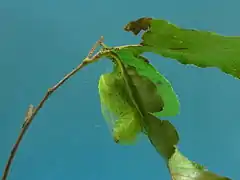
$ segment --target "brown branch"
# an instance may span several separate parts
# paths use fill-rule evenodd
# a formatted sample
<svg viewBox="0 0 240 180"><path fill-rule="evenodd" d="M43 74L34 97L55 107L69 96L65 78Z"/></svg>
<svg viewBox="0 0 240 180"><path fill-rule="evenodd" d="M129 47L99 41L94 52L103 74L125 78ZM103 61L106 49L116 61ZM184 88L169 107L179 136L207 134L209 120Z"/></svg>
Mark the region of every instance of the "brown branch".
<svg viewBox="0 0 240 180"><path fill-rule="evenodd" d="M88 57L90 58L98 46L102 44L104 39L102 35L98 41L97 41L89 52Z"/></svg>
<svg viewBox="0 0 240 180"><path fill-rule="evenodd" d="M18 137L12 149L9 157L5 167L3 175L2 180L6 180L12 163L19 146L21 142L23 137L28 129L34 118L38 113L48 99L52 94L54 92L62 85L71 77L75 74L82 68L87 65L96 61L102 57L108 54L109 51L108 50L104 51L100 51L90 58L97 46L100 45L103 39L103 37L101 37L101 38L94 46L89 53L89 55L74 69L69 73L61 80L55 85L53 87L49 88L47 92L43 98L38 105L37 105L35 109L31 104L27 112L25 119Z"/></svg>

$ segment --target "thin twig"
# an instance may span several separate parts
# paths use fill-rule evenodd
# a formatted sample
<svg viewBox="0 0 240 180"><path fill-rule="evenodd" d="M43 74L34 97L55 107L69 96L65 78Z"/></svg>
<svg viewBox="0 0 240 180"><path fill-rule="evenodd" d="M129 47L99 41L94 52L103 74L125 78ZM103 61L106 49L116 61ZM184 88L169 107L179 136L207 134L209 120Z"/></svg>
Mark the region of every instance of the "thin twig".
<svg viewBox="0 0 240 180"><path fill-rule="evenodd" d="M75 74L82 68L87 65L96 61L107 54L109 52L107 51L100 51L93 56L94 57L89 58L89 55L73 70L69 73L61 80L55 85L51 88L49 88L47 92L43 98L40 102L35 109L31 104L27 112L25 119L18 137L12 149L9 157L4 170L2 180L6 180L10 169L10 167L17 151L21 141L23 137L28 129L34 118L38 113L39 111L43 106L47 100L52 94L54 92L62 85L71 77ZM90 55L93 54L92 50L96 48L96 43L89 53ZM101 38L98 42L102 41L103 37L101 37Z"/></svg>
<svg viewBox="0 0 240 180"><path fill-rule="evenodd" d="M97 47L103 43L104 38L102 35L100 38L94 45L90 51L87 57L90 58L91 58L92 54L93 54Z"/></svg>

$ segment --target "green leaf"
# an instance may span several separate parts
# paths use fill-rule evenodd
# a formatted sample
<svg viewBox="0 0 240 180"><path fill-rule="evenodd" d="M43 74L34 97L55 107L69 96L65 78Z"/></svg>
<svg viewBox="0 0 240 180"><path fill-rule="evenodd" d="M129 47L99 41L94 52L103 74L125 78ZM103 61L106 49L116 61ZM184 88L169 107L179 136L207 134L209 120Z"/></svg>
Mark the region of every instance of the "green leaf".
<svg viewBox="0 0 240 180"><path fill-rule="evenodd" d="M136 68L131 66L127 66L126 69L127 73L132 80L133 85L137 87L136 88L142 101L144 108L147 112L152 112L150 113L158 112L162 111L164 107L164 103L162 97L158 94L157 87L149 78L142 76L140 76L136 70Z"/></svg>
<svg viewBox="0 0 240 180"><path fill-rule="evenodd" d="M172 177L172 180L232 180L228 178L220 176L209 171L204 167L196 163L189 160L179 152L179 151L176 147L176 150L172 157L169 159L168 166L170 172Z"/></svg>
<svg viewBox="0 0 240 180"><path fill-rule="evenodd" d="M138 112L130 96L121 72L120 73L119 66L115 65L114 69L112 73L104 74L100 76L99 82L98 86L102 113L112 133L115 142L121 144L131 144L135 142L137 138L137 135L141 132L140 119L141 117Z"/></svg>
<svg viewBox="0 0 240 180"><path fill-rule="evenodd" d="M159 106L159 101L155 101L156 95L152 100L150 96L153 95L154 88L156 88L149 79L144 78L137 73L136 69L128 65L123 64L117 53L112 52L112 58L115 58L115 67L113 73L106 74L101 76L99 82L99 92L102 109L105 119L109 118L112 125L113 132L113 136L116 142L123 144L127 144L131 143L135 141L136 137L140 130L147 134L153 144L162 156L166 157L170 157L174 151L174 145L176 145L178 141L178 136L176 131L174 127L167 121L161 121L152 115L148 113L149 108L144 103L148 102L144 99L144 95L149 96L151 102L156 103L156 107ZM111 114L114 114L107 117L103 111L107 109ZM113 119L114 116L118 118ZM155 108L153 105L151 108Z"/></svg>
<svg viewBox="0 0 240 180"><path fill-rule="evenodd" d="M167 160L174 154L175 150L175 144L176 146L179 140L179 136L176 129L175 128L169 121L165 120L160 120L154 116L150 114L148 114L144 119L146 122L147 120L148 127L147 134L149 139L151 143L155 148L164 159Z"/></svg>
<svg viewBox="0 0 240 180"><path fill-rule="evenodd" d="M141 126L144 133L147 134L149 139L152 144L161 155L167 160L170 158L175 151L175 146L178 142L179 141L179 137L177 132L173 125L168 121L162 121L157 118L153 115L148 112L147 111L143 105L143 102L138 90L137 86L134 85L134 82L132 78L131 79L132 72L129 71L129 68L126 68L119 56L119 55L113 52L112 53L112 57L115 61L118 67L119 71L117 74L121 73L121 77L123 78L124 82L126 88L132 103L134 104L140 118L139 122ZM131 71L133 70L132 68Z"/></svg>
<svg viewBox="0 0 240 180"><path fill-rule="evenodd" d="M114 68L112 73L105 74L101 75L98 86L100 98L102 113L110 128L113 133L113 137L116 142L122 144L131 144L136 141L137 136L146 126L142 120L144 115L148 112L162 111L164 105L160 96L155 92L157 88L150 80L141 76L137 73L135 68L128 65L124 65L118 55L112 52L112 57L108 57L114 61Z"/></svg>
<svg viewBox="0 0 240 180"><path fill-rule="evenodd" d="M157 88L157 94L162 98L163 102L164 105L163 110L154 113L154 115L159 116L165 117L168 116L175 116L179 113L180 105L178 98L171 85L169 81L162 75L149 63L147 59L142 56L138 55L140 54L142 49L141 48L132 46L134 47L128 47L119 49L117 48L113 50L119 57L124 64L136 68L136 72L142 77L146 79L150 80L154 83ZM137 87L141 96L142 93L141 91L143 87L142 85L142 87L139 86ZM147 98L142 97L143 100ZM151 112L153 111L149 111L147 112Z"/></svg>
<svg viewBox="0 0 240 180"><path fill-rule="evenodd" d="M230 74L235 77L240 78L240 36L223 36L212 32L195 30L193 29L184 29L172 24L165 20L148 18L141 18L137 20L129 23L125 26L125 30L133 32L136 36L141 30L145 31L142 37L142 41L141 43L142 47L141 52L153 52L169 58L175 59L183 64L191 64L195 65L199 67L216 67L220 69L224 72Z"/></svg>

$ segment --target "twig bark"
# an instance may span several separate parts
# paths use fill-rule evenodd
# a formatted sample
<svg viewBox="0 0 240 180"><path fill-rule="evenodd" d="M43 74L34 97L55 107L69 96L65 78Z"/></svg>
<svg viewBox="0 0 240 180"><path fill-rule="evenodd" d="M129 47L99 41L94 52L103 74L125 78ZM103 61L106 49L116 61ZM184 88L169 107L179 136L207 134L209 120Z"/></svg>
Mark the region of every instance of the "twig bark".
<svg viewBox="0 0 240 180"><path fill-rule="evenodd" d="M88 55L89 58L91 58L91 57L98 46L102 44L104 39L102 35L98 41L97 41L89 52Z"/></svg>
<svg viewBox="0 0 240 180"><path fill-rule="evenodd" d="M34 118L38 113L50 96L62 85L71 77L75 74L82 68L85 66L98 60L102 57L108 54L109 51L108 50L102 51L100 51L97 53L92 57L91 56L99 44L100 46L103 40L103 37L100 37L102 38L98 41L97 42L90 51L87 57L74 69L69 73L61 80L55 85L53 87L49 88L45 95L38 105L37 104L36 108L31 105L30 106L26 114L25 120L22 126L21 130L17 139L12 149L7 162L3 173L2 180L6 180L8 176L10 168L16 153L21 142L23 137L28 129Z"/></svg>

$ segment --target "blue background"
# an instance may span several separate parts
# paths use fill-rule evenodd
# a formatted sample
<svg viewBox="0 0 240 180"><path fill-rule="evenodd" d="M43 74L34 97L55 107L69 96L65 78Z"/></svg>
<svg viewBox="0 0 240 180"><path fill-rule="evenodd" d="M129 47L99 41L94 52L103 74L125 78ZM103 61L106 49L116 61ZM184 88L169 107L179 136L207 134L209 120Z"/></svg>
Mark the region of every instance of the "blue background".
<svg viewBox="0 0 240 180"><path fill-rule="evenodd" d="M20 130L27 107L31 103L35 105L39 102L48 88L55 84L58 80L81 62L95 42L101 35L105 35L105 43L110 46L138 43L140 38L123 31L123 26L128 22L144 16L166 19L182 27L213 31L226 35L240 35L239 12L240 1L236 0L221 1L217 0L203 0L199 1L187 0L170 0L166 1L152 0L145 1L127 0L116 1L108 0L99 1L95 0L38 0L0 0L0 123L0 175L10 151ZM114 143L104 120L101 114L97 87L98 79L101 73L111 70L111 64L107 61L102 61L85 68L58 90L49 100L37 117L23 140L12 167L9 180L70 180L74 179L95 180L130 180L134 179L147 180L170 179L168 172L161 158L145 138L135 146L121 146ZM182 152L192 160L199 162L215 172L236 179L240 179L239 167L240 159L240 145L239 140L240 132L239 107L240 97L239 93L240 81L213 68L205 69L181 65L174 60L166 59L156 55L147 54L156 68L168 78L178 95L181 102L181 113L176 117L170 119L179 131L181 139L180 148Z"/></svg>

